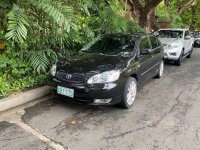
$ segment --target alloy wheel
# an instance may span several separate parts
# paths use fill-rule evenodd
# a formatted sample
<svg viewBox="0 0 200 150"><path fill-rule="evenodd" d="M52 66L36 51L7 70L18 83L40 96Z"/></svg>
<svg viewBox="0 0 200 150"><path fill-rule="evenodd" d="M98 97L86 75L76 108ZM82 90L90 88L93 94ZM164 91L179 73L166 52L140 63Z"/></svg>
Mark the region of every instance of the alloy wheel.
<svg viewBox="0 0 200 150"><path fill-rule="evenodd" d="M159 74L161 74L159 76L161 77L163 75L164 69L164 64L163 59L160 64Z"/></svg>
<svg viewBox="0 0 200 150"><path fill-rule="evenodd" d="M135 82L133 81L131 81L128 88L127 99L127 103L128 105L132 105L134 101L136 96L137 86Z"/></svg>

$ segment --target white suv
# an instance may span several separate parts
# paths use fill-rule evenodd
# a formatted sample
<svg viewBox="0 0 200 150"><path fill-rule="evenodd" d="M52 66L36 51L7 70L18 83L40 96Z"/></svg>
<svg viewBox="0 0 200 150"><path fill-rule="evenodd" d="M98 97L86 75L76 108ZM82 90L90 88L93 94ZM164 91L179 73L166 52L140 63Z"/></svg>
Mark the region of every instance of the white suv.
<svg viewBox="0 0 200 150"><path fill-rule="evenodd" d="M192 53L193 49L194 38L190 35L190 33L188 29L177 29L170 28L166 29L160 29L157 34L160 41L164 46L165 51L164 56L164 58L170 60L174 60L175 64L179 66L181 66L185 57L190 58Z"/></svg>

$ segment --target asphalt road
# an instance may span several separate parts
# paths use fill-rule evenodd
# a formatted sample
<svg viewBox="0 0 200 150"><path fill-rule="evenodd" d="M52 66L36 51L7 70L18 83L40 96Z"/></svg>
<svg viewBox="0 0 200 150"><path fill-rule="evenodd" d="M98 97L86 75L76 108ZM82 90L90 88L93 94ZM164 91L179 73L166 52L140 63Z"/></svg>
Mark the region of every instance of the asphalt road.
<svg viewBox="0 0 200 150"><path fill-rule="evenodd" d="M152 79L138 92L136 101L131 109L125 110L115 107L95 107L73 104L57 98L51 98L37 103L33 103L0 115L0 150L50 150L55 149L60 150L64 149L77 150L149 150L200 150L200 49L195 49L191 59L185 59L183 66L179 67L172 64L166 64L163 79Z"/></svg>

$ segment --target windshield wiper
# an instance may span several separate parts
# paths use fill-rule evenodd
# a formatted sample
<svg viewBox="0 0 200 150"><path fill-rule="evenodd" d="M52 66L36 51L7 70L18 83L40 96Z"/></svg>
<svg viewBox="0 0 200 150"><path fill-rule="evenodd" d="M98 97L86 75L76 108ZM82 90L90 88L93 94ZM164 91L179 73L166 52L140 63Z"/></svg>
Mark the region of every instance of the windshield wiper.
<svg viewBox="0 0 200 150"><path fill-rule="evenodd" d="M105 55L104 53L92 50L93 51L87 50L81 50L81 52L86 53L92 53L96 54Z"/></svg>
<svg viewBox="0 0 200 150"><path fill-rule="evenodd" d="M94 51L85 50L81 50L80 52L93 53Z"/></svg>

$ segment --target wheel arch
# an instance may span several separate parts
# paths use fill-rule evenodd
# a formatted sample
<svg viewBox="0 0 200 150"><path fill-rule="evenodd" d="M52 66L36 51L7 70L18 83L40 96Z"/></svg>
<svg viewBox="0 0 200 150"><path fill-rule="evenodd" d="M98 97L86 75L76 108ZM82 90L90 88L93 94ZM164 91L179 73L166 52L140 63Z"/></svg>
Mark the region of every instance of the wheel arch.
<svg viewBox="0 0 200 150"><path fill-rule="evenodd" d="M180 56L182 52L184 55L185 49L185 47L183 47L179 49L178 54Z"/></svg>
<svg viewBox="0 0 200 150"><path fill-rule="evenodd" d="M134 74L131 75L131 77L135 78L137 82L138 80L138 75L134 73Z"/></svg>

